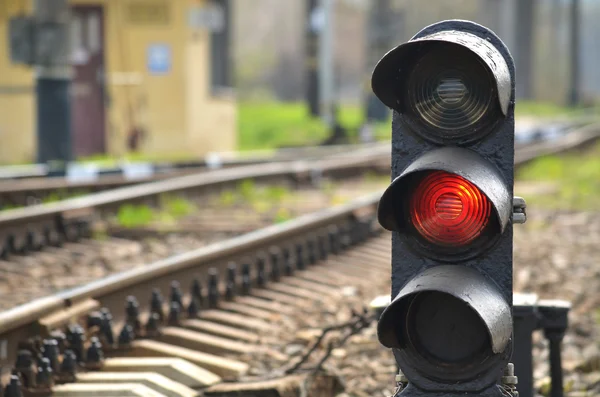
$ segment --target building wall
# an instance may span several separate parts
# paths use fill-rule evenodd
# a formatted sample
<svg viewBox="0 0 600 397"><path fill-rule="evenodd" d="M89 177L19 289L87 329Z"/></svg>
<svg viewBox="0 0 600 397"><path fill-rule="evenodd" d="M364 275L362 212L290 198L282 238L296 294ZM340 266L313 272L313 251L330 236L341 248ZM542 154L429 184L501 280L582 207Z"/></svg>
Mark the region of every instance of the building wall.
<svg viewBox="0 0 600 397"><path fill-rule="evenodd" d="M11 65L8 50L5 46L8 41L8 21L10 17L16 15L22 11L28 12L30 10L28 1L24 3L0 1L0 44L0 83L0 163L21 162L29 161L35 157L35 136L33 132L35 127L35 111L33 73L29 67Z"/></svg>
<svg viewBox="0 0 600 397"><path fill-rule="evenodd" d="M211 150L234 151L236 140L236 107L233 98L212 96L210 84L210 34L205 30L191 31L187 18L188 6L202 4L205 0L71 0L72 5L103 5L104 15L104 35L106 82L106 138L108 154L121 155L127 153L127 136L135 128L145 131L139 151L150 154L185 154L202 155ZM7 59L7 51L1 50L0 58L0 162L32 161L35 157L35 111L33 89L33 74L29 68L11 64ZM147 47L152 44L169 44L171 52L171 70L166 74L154 75L147 70ZM149 5L161 3L168 7L168 17L143 21L132 19L129 7ZM7 19L18 10L2 11L4 1L0 1L0 42L6 42ZM2 89L6 85L27 87L27 92L7 95Z"/></svg>

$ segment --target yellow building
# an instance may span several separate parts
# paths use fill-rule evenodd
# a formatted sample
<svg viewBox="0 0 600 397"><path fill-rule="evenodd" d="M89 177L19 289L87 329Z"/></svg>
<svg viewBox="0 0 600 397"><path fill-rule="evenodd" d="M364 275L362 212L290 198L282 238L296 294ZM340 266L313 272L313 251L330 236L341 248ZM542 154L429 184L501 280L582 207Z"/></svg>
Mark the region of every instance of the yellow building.
<svg viewBox="0 0 600 397"><path fill-rule="evenodd" d="M206 5L206 0L70 0L73 79L71 90L73 151L76 157L102 153L119 156L125 154L131 146L138 146L140 152L150 154L204 155L208 152L234 150L236 145L236 107L231 95L214 93L211 84L211 63L210 32L199 25L190 22L190 16ZM8 47L0 46L0 163L35 161L36 147L35 73L32 68L10 63ZM30 0L0 0L0 43L7 43L8 22L11 16L31 12Z"/></svg>

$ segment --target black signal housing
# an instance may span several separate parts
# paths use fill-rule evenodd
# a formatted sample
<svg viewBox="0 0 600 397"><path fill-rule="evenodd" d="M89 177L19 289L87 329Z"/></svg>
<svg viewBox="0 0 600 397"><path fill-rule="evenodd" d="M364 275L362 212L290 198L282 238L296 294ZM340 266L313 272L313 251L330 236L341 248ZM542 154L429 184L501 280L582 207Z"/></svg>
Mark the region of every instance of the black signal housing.
<svg viewBox="0 0 600 397"><path fill-rule="evenodd" d="M379 99L393 110L392 133L392 182L381 198L378 211L380 225L392 232L392 302L381 315L378 326L378 336L382 344L393 349L396 360L411 384L402 394L417 390L426 393L451 392L483 392L501 396L498 384L512 353L512 242L514 131L514 63L506 47L494 33L482 26L469 21L451 20L428 26L410 40L386 53L373 71L372 88Z"/></svg>

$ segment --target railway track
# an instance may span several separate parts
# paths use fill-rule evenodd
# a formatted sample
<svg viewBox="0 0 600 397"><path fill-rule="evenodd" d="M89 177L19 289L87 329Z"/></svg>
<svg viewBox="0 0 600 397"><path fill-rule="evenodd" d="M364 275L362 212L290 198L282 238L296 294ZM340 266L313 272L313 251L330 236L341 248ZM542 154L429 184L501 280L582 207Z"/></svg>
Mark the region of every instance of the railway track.
<svg viewBox="0 0 600 397"><path fill-rule="evenodd" d="M343 177L374 169L379 171L386 170L389 164L389 145L372 145L366 148L353 151L340 153L318 160L303 160L275 163L262 164L218 170L207 173L198 173L101 192L51 203L34 205L29 207L4 211L0 211L0 256L5 257L11 254L35 251L45 246L56 246L65 241L75 241L89 233L89 221L101 213L118 211L119 207L126 203L144 203L155 206L162 194L185 194L201 201L204 196L231 188L242 180L251 179L258 182L271 183L291 182L297 185L315 182L324 177ZM517 148L516 163L523 163L529 161L537 156L578 147L596 139L600 133L598 124L591 124L572 131L558 139Z"/></svg>
<svg viewBox="0 0 600 397"><path fill-rule="evenodd" d="M316 307L345 312L350 329L357 329L369 322L370 316L352 314L347 289L380 283L389 283L389 237L378 237L373 216L379 192L344 205L321 210L282 224L268 227L173 256L17 307L0 314L0 362L4 382L23 383L19 388L31 395L49 394L62 395L191 395L200 390L207 396L233 396L253 389L256 395L265 395L278 388L302 389L308 376L324 390L336 389L336 377L321 377L322 358L303 357L314 338L297 332L298 318L306 317ZM600 129L596 124L575 131L552 145L538 146L537 155L576 148L598 138ZM534 158L534 148L516 153L516 164L522 164ZM180 192L192 183L188 180L169 187ZM157 194L153 187L146 187L142 196ZM300 351L289 352L289 344L302 345ZM72 373L73 363L79 363L80 375ZM289 369L272 377L274 368ZM305 176L311 173L310 169L298 167ZM15 395L9 385L4 396ZM20 378L10 378L10 370L19 374ZM331 349L314 349L322 353ZM110 205L100 199L99 205ZM64 206L59 211L73 210ZM55 371L50 377L48 367Z"/></svg>
<svg viewBox="0 0 600 397"><path fill-rule="evenodd" d="M389 241L378 239L372 221L379 194L374 194L351 203L300 217L284 224L272 226L160 261L19 307L0 314L0 345L4 347L1 366L7 368L17 362L23 382L31 386L34 376L42 381L43 375L34 375L34 361L27 365L30 355L22 349L27 346L34 351L36 343L22 344L29 338L46 337L44 354L48 356L52 337L62 339L56 331L61 329L72 348L77 338L75 353L90 368L102 363L91 364L97 356L98 340L103 346L107 358L103 370L121 371L111 365L122 365L124 361L114 357L168 357L181 359L200 376L186 386L204 387L216 384L225 379L235 379L254 372L252 364L259 356L264 361L266 357L281 365L292 359L282 351L286 344L274 344L266 350L262 341L270 337L281 341L280 333L287 316L298 311L310 301L313 305L324 300L343 299L342 287L353 281L359 284L387 272ZM55 386L54 395L85 395L85 386ZM136 365L126 360L131 365L142 368L153 361L140 359ZM366 263L367 256L377 254L381 261ZM374 269L381 271L365 278L360 273ZM109 310L112 318L108 330L106 310L98 312L101 307ZM67 378L73 374L61 372L58 366L54 375ZM159 304L157 289L169 298ZM132 395L112 389L108 388L110 395ZM153 300L154 314L144 303ZM40 381L36 387L39 393L46 385ZM72 319L79 319L80 328L75 327ZM335 272L343 272L343 276L334 279ZM99 390L94 385L87 390Z"/></svg>
<svg viewBox="0 0 600 397"><path fill-rule="evenodd" d="M49 247L19 255L11 255L0 261L0 296L11 296L6 300L0 300L0 310L5 310L43 296L50 295L58 291L78 286L120 271L142 266L160 259L219 241L319 210L384 187L388 178L351 179L337 182L334 194L327 189L308 187L286 191L285 196L274 200L248 197L249 203L245 203L245 198L239 197L236 203L225 205L220 197L194 208L183 217L172 217L169 212L157 212L150 223L123 225L111 216L94 222L92 229L97 230L92 238L83 238L75 242L65 242L59 247ZM255 195L261 195L261 187L252 187ZM263 192L270 191L268 186Z"/></svg>
<svg viewBox="0 0 600 397"><path fill-rule="evenodd" d="M207 201L210 195L219 194L225 190L235 188L241 181L250 180L260 184L304 186L317 183L324 178L337 178L352 177L371 170L383 170L389 166L389 147L380 147L373 149L365 149L343 154L330 156L320 160L308 160L261 164L194 174L97 193L52 203L37 205L0 212L0 239L3 257L35 251L47 246L57 246L66 241L76 241L88 233L90 223L97 217L107 213L116 213L123 204L145 204L156 207L163 195L183 195L197 202Z"/></svg>
<svg viewBox="0 0 600 397"><path fill-rule="evenodd" d="M207 157L204 161L173 164L125 163L116 168L103 170L93 165L72 166L71 172L58 176L51 174L40 165L31 168L30 174L17 172L19 168L9 167L4 172L0 168L0 209L9 209L65 199L116 188L158 181L170 178L221 169L274 162L284 162L298 160L316 160L341 153L385 146L381 144L358 144L356 145L342 145L323 147L307 147L292 149L282 149L270 154L260 153L245 154L242 158L231 153L214 154ZM21 175L20 179L9 178Z"/></svg>

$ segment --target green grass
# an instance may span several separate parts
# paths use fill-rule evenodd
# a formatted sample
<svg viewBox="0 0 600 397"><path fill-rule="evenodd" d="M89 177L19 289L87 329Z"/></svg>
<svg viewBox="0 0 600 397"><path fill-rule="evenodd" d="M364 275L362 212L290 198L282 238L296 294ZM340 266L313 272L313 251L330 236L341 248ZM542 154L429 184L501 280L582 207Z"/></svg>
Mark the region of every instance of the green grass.
<svg viewBox="0 0 600 397"><path fill-rule="evenodd" d="M292 194L287 187L281 186L257 186L253 180L243 180L237 184L235 188L223 191L216 200L218 205L227 207L236 206L245 206L249 205L255 211L261 213L265 213L277 210Z"/></svg>
<svg viewBox="0 0 600 397"><path fill-rule="evenodd" d="M119 209L117 215L117 221L120 226L130 228L145 226L151 223L155 218L155 213L153 209L145 205L124 204Z"/></svg>
<svg viewBox="0 0 600 397"><path fill-rule="evenodd" d="M578 107L569 107L547 102L517 100L515 110L515 117L553 118L562 117L578 117L591 114L600 115L600 108L596 107L586 108L582 106Z"/></svg>
<svg viewBox="0 0 600 397"><path fill-rule="evenodd" d="M535 160L518 171L517 179L523 181L536 181L557 183L557 193L524 198L529 204L555 209L574 210L600 210L600 204L598 198L600 194L600 142L581 153L574 153L563 155L548 156Z"/></svg>
<svg viewBox="0 0 600 397"><path fill-rule="evenodd" d="M239 150L253 150L284 146L307 144L316 145L327 137L327 130L325 124L318 119L311 118L307 108L302 104L285 104L274 102L270 103L240 103L238 110L238 126Z"/></svg>
<svg viewBox="0 0 600 397"><path fill-rule="evenodd" d="M269 149L284 146L309 145L317 145L328 137L329 133L327 126L321 119L311 117L305 103L259 102L239 103L238 117L239 150ZM357 106L344 105L339 107L339 123L347 129L352 140L356 139L358 130L364 119L362 107Z"/></svg>
<svg viewBox="0 0 600 397"><path fill-rule="evenodd" d="M166 224L174 224L177 220L194 213L197 209L193 203L183 198L169 195L164 195L160 197L160 208L152 208L146 205L125 204L120 207L117 213L117 223L121 226L127 228L133 228L146 226L153 223Z"/></svg>
<svg viewBox="0 0 600 397"><path fill-rule="evenodd" d="M193 203L186 199L169 195L164 195L160 197L162 211L166 213L175 219L179 219L183 217L187 216L195 212L198 208Z"/></svg>

